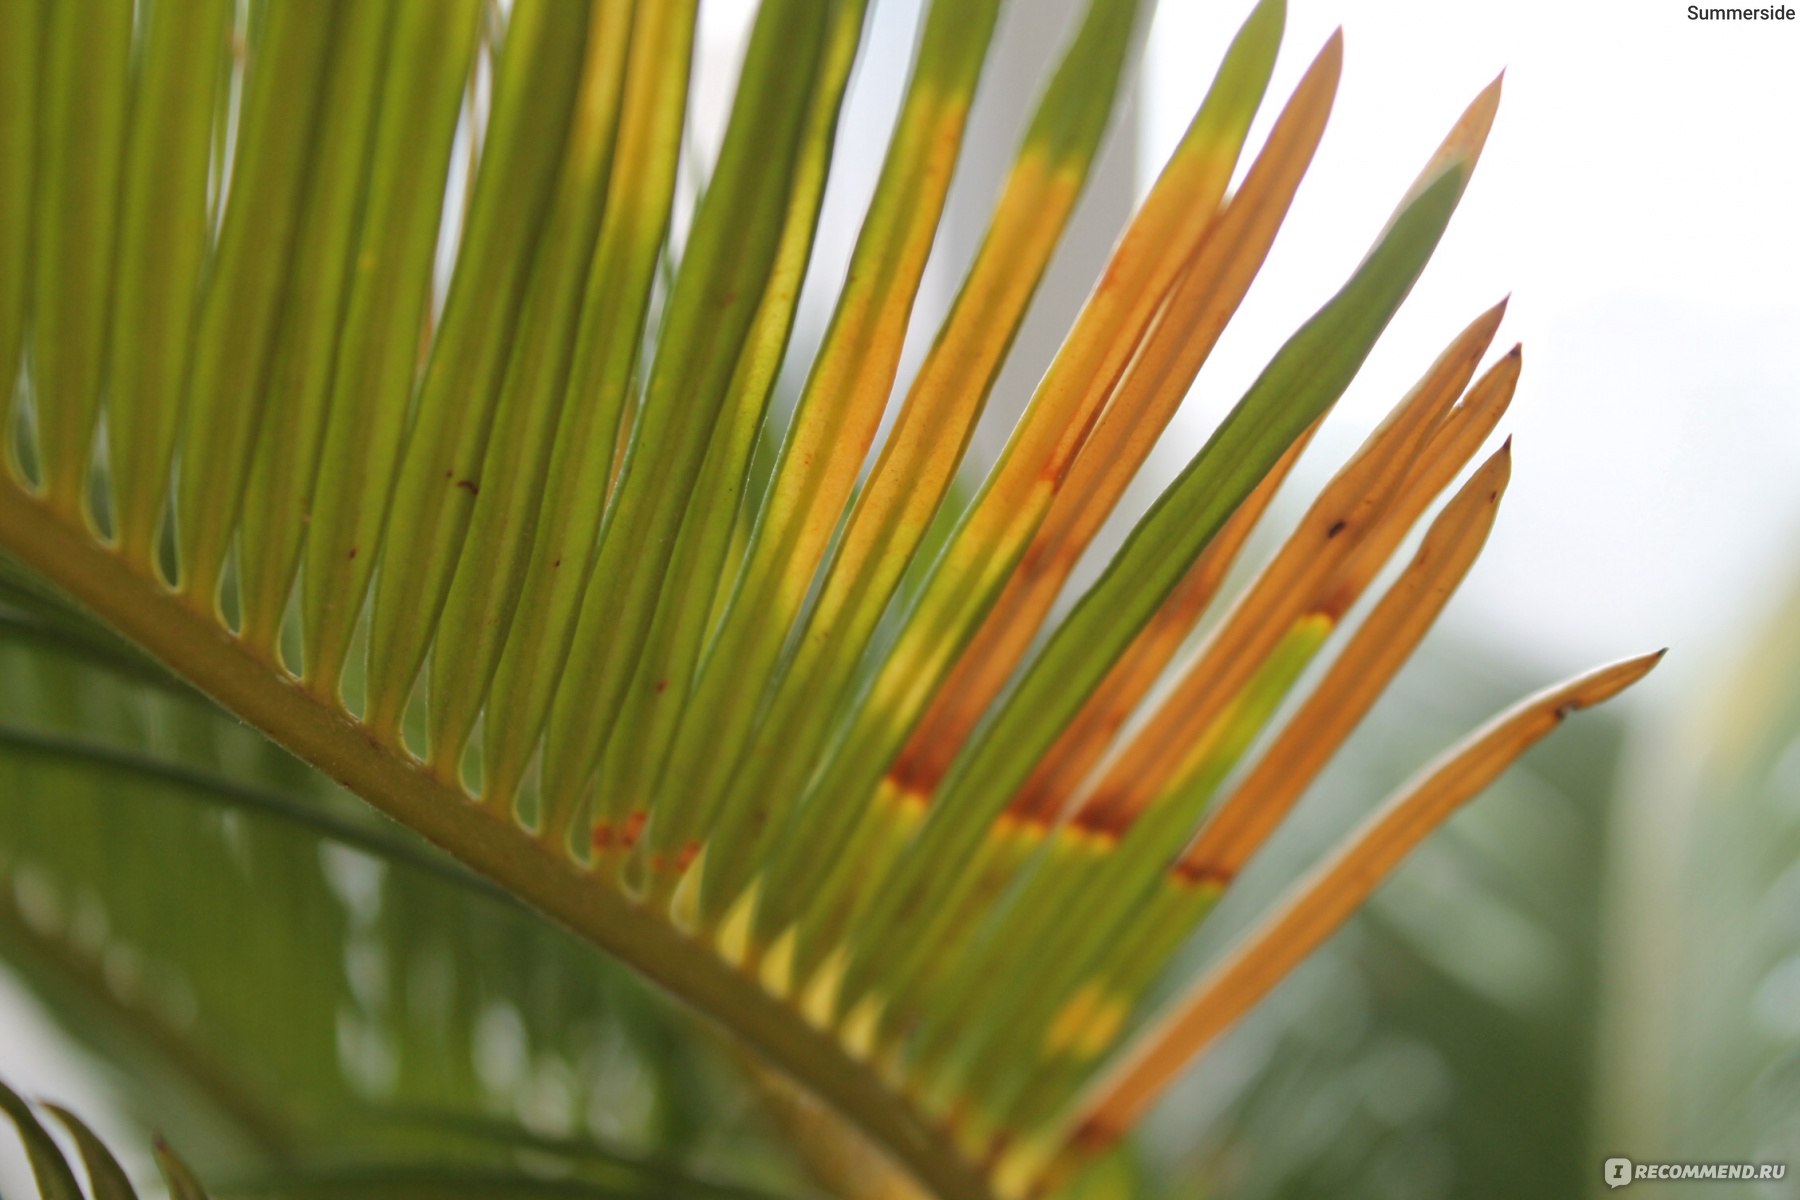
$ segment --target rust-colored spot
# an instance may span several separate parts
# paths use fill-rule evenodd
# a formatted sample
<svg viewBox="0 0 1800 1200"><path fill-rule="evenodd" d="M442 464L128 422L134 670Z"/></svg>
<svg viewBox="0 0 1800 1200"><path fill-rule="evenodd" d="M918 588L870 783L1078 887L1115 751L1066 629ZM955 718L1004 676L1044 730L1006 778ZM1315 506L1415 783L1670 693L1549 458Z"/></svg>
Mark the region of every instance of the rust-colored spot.
<svg viewBox="0 0 1800 1200"><path fill-rule="evenodd" d="M653 692L658 695L665 692L670 682L667 678L663 678L656 681L653 686Z"/></svg>
<svg viewBox="0 0 1800 1200"><path fill-rule="evenodd" d="M701 848L700 842L696 840L691 840L678 851L675 864L677 872L685 872L692 864L699 855Z"/></svg>
<svg viewBox="0 0 1800 1200"><path fill-rule="evenodd" d="M466 491L472 496L478 495L479 489L478 485L473 481L468 479L458 480L455 486L458 488Z"/></svg>
<svg viewBox="0 0 1800 1200"><path fill-rule="evenodd" d="M351 547L347 554L347 559L354 560L357 556L359 551L359 547Z"/></svg>
<svg viewBox="0 0 1800 1200"><path fill-rule="evenodd" d="M925 755L904 755L889 771L888 780L896 790L924 801L930 797L941 779L942 770Z"/></svg>
<svg viewBox="0 0 1800 1200"><path fill-rule="evenodd" d="M602 823L594 827L591 838L591 845L598 850L605 850L610 848L612 839L612 833L610 825Z"/></svg>
<svg viewBox="0 0 1800 1200"><path fill-rule="evenodd" d="M1335 624L1343 620L1343 616L1357 600L1357 590L1346 583L1342 583L1315 607L1313 612ZM1420 558L1424 558L1424 554L1420 553Z"/></svg>
<svg viewBox="0 0 1800 1200"><path fill-rule="evenodd" d="M1079 812L1071 819L1070 827L1073 832L1087 836L1103 843L1115 843L1136 816L1136 812L1123 795L1109 793L1097 793L1085 803Z"/></svg>
<svg viewBox="0 0 1800 1200"><path fill-rule="evenodd" d="M620 844L622 848L629 849L635 846L640 837L646 822L647 814L641 810L633 812L627 819L620 835Z"/></svg>
<svg viewBox="0 0 1800 1200"><path fill-rule="evenodd" d="M1049 784L1028 780L1028 785L1022 787L1013 797L1003 815L1018 820L1030 820L1037 813L1048 806Z"/></svg>
<svg viewBox="0 0 1800 1200"><path fill-rule="evenodd" d="M1070 1140L1071 1146L1081 1152L1091 1154L1105 1150L1118 1140L1119 1133L1100 1120L1090 1119L1078 1128Z"/></svg>
<svg viewBox="0 0 1800 1200"><path fill-rule="evenodd" d="M1175 865L1173 875L1176 881L1190 887L1212 886L1222 891L1235 880L1235 872L1216 862L1206 861L1197 863L1182 861Z"/></svg>

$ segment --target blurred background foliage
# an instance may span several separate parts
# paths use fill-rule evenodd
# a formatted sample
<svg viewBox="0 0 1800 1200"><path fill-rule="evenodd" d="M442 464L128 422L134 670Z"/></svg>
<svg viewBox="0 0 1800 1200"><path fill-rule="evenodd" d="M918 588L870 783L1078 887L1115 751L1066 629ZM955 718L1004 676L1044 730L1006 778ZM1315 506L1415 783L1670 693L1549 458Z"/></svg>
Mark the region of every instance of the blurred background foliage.
<svg viewBox="0 0 1800 1200"><path fill-rule="evenodd" d="M165 1133L211 1179L276 1178L293 1159L351 1173L415 1162L499 1170L527 1166L575 1177L679 1180L685 1195L753 1194L704 1184L709 1162L791 1194L799 1183L751 1103L728 1049L629 975L384 819L16 575L0 580L0 956L75 1044L93 1055L130 1119Z"/></svg>

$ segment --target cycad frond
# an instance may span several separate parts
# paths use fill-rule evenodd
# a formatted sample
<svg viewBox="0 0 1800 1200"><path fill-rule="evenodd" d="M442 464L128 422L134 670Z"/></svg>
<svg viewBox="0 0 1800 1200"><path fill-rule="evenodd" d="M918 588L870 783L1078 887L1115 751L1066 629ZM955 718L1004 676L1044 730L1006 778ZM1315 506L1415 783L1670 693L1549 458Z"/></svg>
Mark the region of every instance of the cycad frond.
<svg viewBox="0 0 1800 1200"><path fill-rule="evenodd" d="M751 35L723 148L689 228L671 228L696 2L519 0L493 31L478 0L422 4L272 1L235 18L230 4L0 3L0 225L0 362L20 371L0 503L0 544L240 716L472 865L696 1004L837 1106L945 1197L1029 1193L1126 1128L1189 1056L1332 930L1412 845L1563 716L1635 682L1654 657L1583 676L1490 727L1382 813L1168 1020L1145 1027L1137 1000L1397 671L1481 549L1509 471L1509 447L1477 467L1323 680L1283 723L1289 694L1396 550L1501 420L1519 375L1516 350L1476 379L1503 308L1470 323L1341 472L1185 665L1174 665L1311 432L1341 397L1441 239L1494 120L1498 82L1458 122L1344 285L1284 346L1061 621L1052 609L1254 280L1323 133L1343 54L1329 39L1232 190L1285 24L1280 0L1258 4L979 492L930 563L922 556L990 390L1095 158L1126 60L1139 0L1094 0L1037 109L963 288L903 399L890 396L1000 3L938 0L928 7L896 128L833 314L754 512L750 477L811 254L846 84L862 38L863 0L764 0ZM446 185L458 152L474 163L466 195ZM455 245L447 280L436 278L439 241Z"/></svg>

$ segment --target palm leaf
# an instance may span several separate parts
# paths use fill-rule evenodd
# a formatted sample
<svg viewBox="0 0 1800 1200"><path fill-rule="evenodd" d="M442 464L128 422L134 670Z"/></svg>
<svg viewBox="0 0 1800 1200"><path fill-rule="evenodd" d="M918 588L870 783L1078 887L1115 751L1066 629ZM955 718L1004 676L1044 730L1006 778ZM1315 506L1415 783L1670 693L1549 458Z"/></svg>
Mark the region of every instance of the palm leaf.
<svg viewBox="0 0 1800 1200"><path fill-rule="evenodd" d="M828 1102L946 1198L1039 1191L1125 1128L1206 1041L1334 928L1406 850L1570 710L1606 697L1654 665L1639 658L1544 694L1455 753L1338 854L1224 970L1158 1023L1133 1002L1373 698L1340 673L1286 727L1309 756L1264 743L1315 658L1414 524L1474 454L1513 391L1515 358L1472 385L1501 311L1474 320L1336 478L1188 664L1170 662L1299 445L1341 397L1443 237L1494 119L1497 83L1456 124L1342 287L1291 337L1061 620L1052 605L1232 318L1321 137L1343 57L1336 35L1322 49L1233 190L1285 24L1280 0L1258 4L979 493L929 563L919 557L1012 337L1093 161L1123 71L1137 0L1093 0L1030 124L986 239L917 379L898 404L890 396L999 4L936 0L926 13L900 115L843 284L742 545L733 536L805 274L864 7L860 0L765 0L751 33L722 149L689 225L672 222L695 4L521 2L490 32L480 3L91 6L3 0L0 78L27 100L0 125L7 241L0 262L0 351L19 372L0 498L0 546L217 702L473 868L697 1006ZM1505 452L1474 472L1346 659L1345 673L1391 674L1478 549L1507 471ZM1185 846L1217 794L1233 832ZM448 186L457 145L474 159L467 191ZM995 990L978 977L996 952L1013 968Z"/></svg>

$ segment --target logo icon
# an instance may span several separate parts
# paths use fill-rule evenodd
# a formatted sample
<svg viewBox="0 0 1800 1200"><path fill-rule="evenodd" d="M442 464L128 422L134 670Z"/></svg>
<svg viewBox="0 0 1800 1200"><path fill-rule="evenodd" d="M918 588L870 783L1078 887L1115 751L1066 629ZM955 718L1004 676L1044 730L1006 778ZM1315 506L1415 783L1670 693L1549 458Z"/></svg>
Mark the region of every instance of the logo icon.
<svg viewBox="0 0 1800 1200"><path fill-rule="evenodd" d="M1633 1165L1630 1159L1616 1156L1605 1161L1603 1168L1603 1180L1609 1188L1619 1188L1631 1183L1633 1176Z"/></svg>

